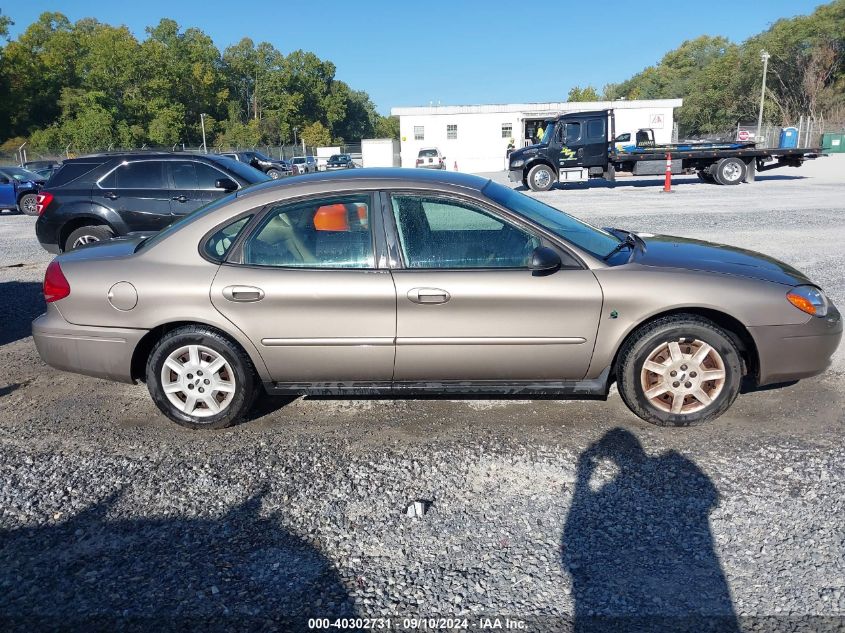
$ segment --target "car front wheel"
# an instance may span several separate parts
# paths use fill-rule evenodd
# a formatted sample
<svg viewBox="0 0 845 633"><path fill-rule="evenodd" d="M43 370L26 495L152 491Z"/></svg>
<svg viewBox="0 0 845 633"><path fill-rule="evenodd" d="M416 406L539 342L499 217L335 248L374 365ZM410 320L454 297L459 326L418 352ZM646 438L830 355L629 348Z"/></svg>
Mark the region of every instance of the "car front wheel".
<svg viewBox="0 0 845 633"><path fill-rule="evenodd" d="M620 395L630 410L644 420L660 426L688 426L703 423L717 418L729 408L738 395L742 377L742 363L739 351L728 333L709 320L693 315L675 315L656 320L635 332L620 351L617 376Z"/></svg>
<svg viewBox="0 0 845 633"><path fill-rule="evenodd" d="M165 335L154 348L147 361L146 378L149 391L158 408L170 419L183 426L193 429L219 429L228 427L240 421L252 407L257 393L257 381L251 361L244 351L219 332L202 326L184 326Z"/></svg>
<svg viewBox="0 0 845 633"><path fill-rule="evenodd" d="M275 169L271 169L266 172L268 176L272 179L278 179L281 177L282 173L279 171Z"/></svg>
<svg viewBox="0 0 845 633"><path fill-rule="evenodd" d="M531 168L527 177L528 185L532 191L547 191L555 184L556 177L551 167L541 164Z"/></svg>

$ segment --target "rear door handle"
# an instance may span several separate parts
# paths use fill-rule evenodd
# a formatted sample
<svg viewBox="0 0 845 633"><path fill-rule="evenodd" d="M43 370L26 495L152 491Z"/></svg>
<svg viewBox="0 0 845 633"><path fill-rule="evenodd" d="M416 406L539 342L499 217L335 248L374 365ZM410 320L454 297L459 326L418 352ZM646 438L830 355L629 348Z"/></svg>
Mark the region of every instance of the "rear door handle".
<svg viewBox="0 0 845 633"><path fill-rule="evenodd" d="M188 198L184 195L180 195L171 198L172 200L177 201L181 203L187 202Z"/></svg>
<svg viewBox="0 0 845 633"><path fill-rule="evenodd" d="M448 302L452 296L445 290L436 288L415 288L408 291L407 295L408 299L415 303L422 304L440 304Z"/></svg>
<svg viewBox="0 0 845 633"><path fill-rule="evenodd" d="M249 286L236 286L223 287L222 294L227 300L235 302L256 302L262 300L265 295L264 291L260 288Z"/></svg>

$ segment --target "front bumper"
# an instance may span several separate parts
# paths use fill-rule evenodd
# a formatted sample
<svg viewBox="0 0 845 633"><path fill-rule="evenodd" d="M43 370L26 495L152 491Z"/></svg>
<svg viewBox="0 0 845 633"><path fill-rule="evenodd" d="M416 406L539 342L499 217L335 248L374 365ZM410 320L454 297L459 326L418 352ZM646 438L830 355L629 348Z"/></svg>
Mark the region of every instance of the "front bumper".
<svg viewBox="0 0 845 633"><path fill-rule="evenodd" d="M523 171L520 167L519 169L511 169L508 173L508 177L509 181L517 183L521 183L523 179Z"/></svg>
<svg viewBox="0 0 845 633"><path fill-rule="evenodd" d="M132 383L131 367L133 354L140 340L149 331L145 330L99 327L81 326L68 323L54 304L48 304L46 313L35 319L32 328L35 345L44 362L54 368L76 373L123 382Z"/></svg>
<svg viewBox="0 0 845 633"><path fill-rule="evenodd" d="M748 329L756 344L759 360L759 371L758 382L759 386L793 381L823 373L830 365L832 356L841 341L843 330L842 317L836 308L831 304L829 314L823 318L811 317L806 323L799 325L765 326L755 326Z"/></svg>

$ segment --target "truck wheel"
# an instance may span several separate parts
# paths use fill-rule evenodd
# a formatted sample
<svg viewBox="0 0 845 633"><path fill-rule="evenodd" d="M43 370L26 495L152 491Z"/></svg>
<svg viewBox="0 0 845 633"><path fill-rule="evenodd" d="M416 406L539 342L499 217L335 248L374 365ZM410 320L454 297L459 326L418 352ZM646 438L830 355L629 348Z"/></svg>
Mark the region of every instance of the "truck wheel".
<svg viewBox="0 0 845 633"><path fill-rule="evenodd" d="M547 191L555 184L556 177L553 171L548 165L540 164L531 168L527 177L528 185L532 191Z"/></svg>
<svg viewBox="0 0 845 633"><path fill-rule="evenodd" d="M272 168L265 173L272 179L279 179L282 175L281 171Z"/></svg>
<svg viewBox="0 0 845 633"><path fill-rule="evenodd" d="M715 179L719 184L726 185L737 185L744 181L747 173L747 168L744 162L737 158L724 158L718 162L713 170Z"/></svg>

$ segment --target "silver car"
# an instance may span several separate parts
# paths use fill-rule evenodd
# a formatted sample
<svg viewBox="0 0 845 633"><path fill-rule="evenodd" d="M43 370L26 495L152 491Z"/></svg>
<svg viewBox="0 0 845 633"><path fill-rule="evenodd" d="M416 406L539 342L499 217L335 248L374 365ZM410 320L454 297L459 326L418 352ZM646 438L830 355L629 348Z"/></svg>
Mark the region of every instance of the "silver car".
<svg viewBox="0 0 845 633"><path fill-rule="evenodd" d="M642 419L661 425L688 425L714 419L731 406L743 383L749 388L792 381L825 371L843 333L840 314L817 285L792 267L758 253L686 239L596 228L525 195L482 178L453 172L357 169L257 185L218 200L147 239L123 238L60 255L48 267L43 285L48 310L32 324L35 343L44 361L56 368L124 382L145 381L156 404L170 419L190 428L223 428L244 417L261 388L273 394L487 394L498 396L606 397L614 381L626 405Z"/></svg>

